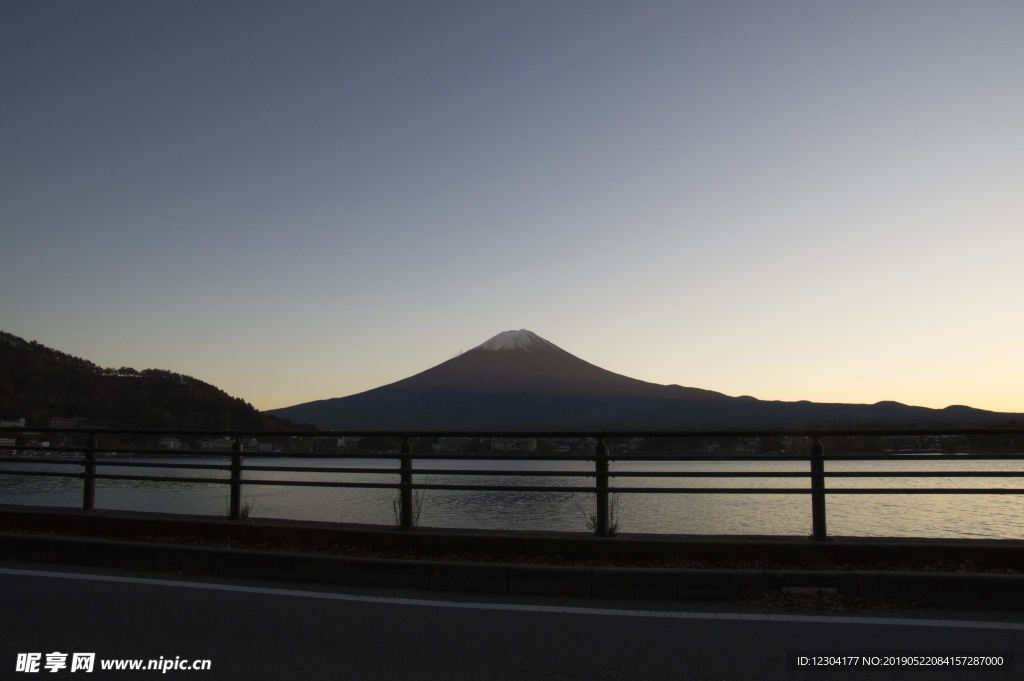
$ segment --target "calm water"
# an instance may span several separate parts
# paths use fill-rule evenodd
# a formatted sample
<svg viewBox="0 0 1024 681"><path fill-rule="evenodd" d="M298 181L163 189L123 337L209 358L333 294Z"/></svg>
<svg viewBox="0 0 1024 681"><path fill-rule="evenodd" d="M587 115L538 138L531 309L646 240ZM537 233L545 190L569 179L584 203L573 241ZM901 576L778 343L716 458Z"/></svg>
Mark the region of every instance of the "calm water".
<svg viewBox="0 0 1024 681"><path fill-rule="evenodd" d="M828 530L831 535L878 536L1024 538L1024 499L1017 495L836 495L828 497ZM617 514L620 532L809 535L811 530L810 496L800 495L622 494ZM420 525L430 527L585 531L585 513L593 508L592 495L567 493L428 491L423 496ZM254 502L252 516L393 525L394 490L266 486L243 486L243 500ZM96 508L214 515L227 513L228 486L186 482L98 481L96 485ZM82 487L81 480L0 475L0 503L79 507ZM826 471L1024 471L1024 461L970 461L953 458L940 461L828 462ZM611 471L807 471L805 462L612 462ZM939 478L856 478L827 480L830 487L940 487L1011 488L1024 485L1020 478ZM810 479L688 478L612 478L613 487L807 487ZM586 462L459 462L433 461L415 463L419 471L454 469L540 471L587 471L593 465ZM420 474L414 481L436 484L499 484L549 486L589 486L592 478L457 476ZM245 471L246 479L397 482L397 475ZM249 459L248 464L303 467L341 466L367 468L397 468L397 462L384 460ZM172 476L224 478L227 472L99 466L97 472ZM77 471L78 466L6 463L0 468ZM225 465L226 458L188 458L189 462ZM185 459L143 459L153 463L181 462Z"/></svg>

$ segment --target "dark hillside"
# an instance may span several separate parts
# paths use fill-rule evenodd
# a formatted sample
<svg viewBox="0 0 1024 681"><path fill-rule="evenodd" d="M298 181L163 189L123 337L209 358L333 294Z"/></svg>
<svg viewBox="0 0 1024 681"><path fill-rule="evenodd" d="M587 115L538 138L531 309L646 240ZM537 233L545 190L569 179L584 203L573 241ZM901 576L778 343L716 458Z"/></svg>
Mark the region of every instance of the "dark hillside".
<svg viewBox="0 0 1024 681"><path fill-rule="evenodd" d="M45 426L52 417L82 418L97 422L110 422L122 427L165 429L285 429L297 427L291 421L262 413L246 402L197 379L163 370L105 369L90 362L0 331L0 419L25 417L27 426Z"/></svg>

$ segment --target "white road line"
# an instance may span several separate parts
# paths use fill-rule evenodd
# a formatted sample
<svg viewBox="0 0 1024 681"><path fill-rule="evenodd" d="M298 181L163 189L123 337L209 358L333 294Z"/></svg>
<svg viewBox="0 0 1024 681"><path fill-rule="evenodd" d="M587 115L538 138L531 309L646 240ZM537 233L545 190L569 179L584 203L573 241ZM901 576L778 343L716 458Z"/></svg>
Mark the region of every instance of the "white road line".
<svg viewBox="0 0 1024 681"><path fill-rule="evenodd" d="M840 624L943 627L948 628L980 628L1024 631L1024 624L962 620L949 620L809 615L752 614L666 611L642 611L619 609L504 604L366 596L310 591L159 579L0 568L0 575L54 578L196 589L382 604L453 608L461 608L607 616L648 617L689 619Z"/></svg>

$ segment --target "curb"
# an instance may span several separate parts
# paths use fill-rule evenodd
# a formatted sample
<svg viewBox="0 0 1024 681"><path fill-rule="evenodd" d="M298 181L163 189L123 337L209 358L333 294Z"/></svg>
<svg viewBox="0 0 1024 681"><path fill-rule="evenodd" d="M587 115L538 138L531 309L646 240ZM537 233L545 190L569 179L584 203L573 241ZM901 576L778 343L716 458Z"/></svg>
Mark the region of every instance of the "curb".
<svg viewBox="0 0 1024 681"><path fill-rule="evenodd" d="M678 569L527 565L368 558L101 539L0 532L0 559L37 563L101 566L156 571L178 571L222 577L236 577L341 585L498 594L693 601L719 601L779 592L829 592L883 603L1002 609L1024 609L1024 574L929 573L925 572Z"/></svg>

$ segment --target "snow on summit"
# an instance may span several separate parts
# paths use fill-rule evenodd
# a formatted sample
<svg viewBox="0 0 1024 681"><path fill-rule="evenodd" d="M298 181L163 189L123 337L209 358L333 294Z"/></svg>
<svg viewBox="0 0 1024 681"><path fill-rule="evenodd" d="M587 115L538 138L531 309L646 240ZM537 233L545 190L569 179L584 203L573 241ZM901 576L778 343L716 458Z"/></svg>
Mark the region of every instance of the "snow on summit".
<svg viewBox="0 0 1024 681"><path fill-rule="evenodd" d="M517 350L528 351L556 348L553 344L527 329L521 329L502 332L473 349L497 351L508 351Z"/></svg>

